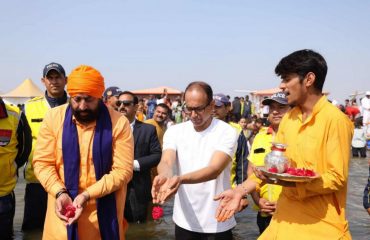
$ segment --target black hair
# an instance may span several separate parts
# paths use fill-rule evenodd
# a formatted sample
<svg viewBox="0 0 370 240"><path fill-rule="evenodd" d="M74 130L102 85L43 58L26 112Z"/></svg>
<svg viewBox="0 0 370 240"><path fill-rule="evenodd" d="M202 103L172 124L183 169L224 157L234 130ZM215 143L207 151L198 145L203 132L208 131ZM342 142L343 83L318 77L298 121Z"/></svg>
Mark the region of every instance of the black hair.
<svg viewBox="0 0 370 240"><path fill-rule="evenodd" d="M207 101L208 105L213 99L213 91L210 85L204 82L200 81L196 81L192 82L187 86L185 90L185 95L186 93L186 92L195 88L200 88L206 93L207 97Z"/></svg>
<svg viewBox="0 0 370 240"><path fill-rule="evenodd" d="M164 103L159 103L159 104L155 106L155 110L156 109L159 107L161 107L167 110L167 112L169 115L171 111L169 107L167 107L169 106Z"/></svg>
<svg viewBox="0 0 370 240"><path fill-rule="evenodd" d="M322 55L312 50L306 49L302 50L296 51L281 59L275 69L275 73L279 76L283 77L289 74L297 74L302 82L306 75L310 72L314 73L316 77L313 87L321 92L324 84L328 68L325 60Z"/></svg>
<svg viewBox="0 0 370 240"><path fill-rule="evenodd" d="M262 125L264 121L262 120L264 119L258 118L256 119L256 123L261 123Z"/></svg>
<svg viewBox="0 0 370 240"><path fill-rule="evenodd" d="M126 95L124 94L129 95L130 95L134 98L133 99L134 104L138 104L139 100L138 102L138 97L133 93L129 91L125 91L121 92L118 96L118 98L122 95Z"/></svg>

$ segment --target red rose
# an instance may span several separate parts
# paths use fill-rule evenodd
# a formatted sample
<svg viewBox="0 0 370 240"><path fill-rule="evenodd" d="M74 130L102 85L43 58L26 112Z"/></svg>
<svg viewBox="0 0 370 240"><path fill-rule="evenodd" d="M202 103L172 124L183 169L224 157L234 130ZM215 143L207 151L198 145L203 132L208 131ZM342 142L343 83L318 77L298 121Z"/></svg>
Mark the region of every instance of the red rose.
<svg viewBox="0 0 370 240"><path fill-rule="evenodd" d="M158 220L163 217L163 208L159 206L154 206L152 210L152 216L154 220Z"/></svg>
<svg viewBox="0 0 370 240"><path fill-rule="evenodd" d="M278 173L278 169L276 167L272 167L268 169L268 171L274 173Z"/></svg>
<svg viewBox="0 0 370 240"><path fill-rule="evenodd" d="M71 204L69 204L64 208L62 210L62 214L68 218L73 218L75 215L76 208Z"/></svg>
<svg viewBox="0 0 370 240"><path fill-rule="evenodd" d="M305 176L310 176L308 177L314 176L315 176L315 175L314 171L310 170L311 169L306 169L305 172Z"/></svg>
<svg viewBox="0 0 370 240"><path fill-rule="evenodd" d="M313 170L302 168L296 168L290 167L292 168L288 168L285 173L290 174L288 175L298 176L302 176L311 177L315 176L315 174Z"/></svg>
<svg viewBox="0 0 370 240"><path fill-rule="evenodd" d="M292 175L296 175L296 169L294 168L287 168L286 173Z"/></svg>

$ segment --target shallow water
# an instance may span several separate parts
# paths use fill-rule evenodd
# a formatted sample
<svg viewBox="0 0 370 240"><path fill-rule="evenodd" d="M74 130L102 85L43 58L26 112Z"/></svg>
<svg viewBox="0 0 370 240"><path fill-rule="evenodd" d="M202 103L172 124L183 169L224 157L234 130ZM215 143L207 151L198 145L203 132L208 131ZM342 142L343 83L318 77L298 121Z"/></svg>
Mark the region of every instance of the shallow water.
<svg viewBox="0 0 370 240"><path fill-rule="evenodd" d="M350 164L350 168L347 201L347 217L349 221L351 234L354 240L368 240L370 235L370 217L364 209L362 205L362 196L364 188L367 182L368 172L368 159L352 158ZM139 240L143 239L148 240L155 240L174 239L174 225L171 218L172 210L172 201L164 206L164 219L161 223L149 222L145 224L131 224L127 233L127 239ZM249 208L235 216L238 223L233 232L235 240L254 239L258 238L258 229L256 223L256 213ZM14 221L15 239L21 239L34 240L41 239L41 231L22 233L21 226L23 215L24 195L25 183L23 179L20 179L15 191L17 203L16 210L16 215Z"/></svg>

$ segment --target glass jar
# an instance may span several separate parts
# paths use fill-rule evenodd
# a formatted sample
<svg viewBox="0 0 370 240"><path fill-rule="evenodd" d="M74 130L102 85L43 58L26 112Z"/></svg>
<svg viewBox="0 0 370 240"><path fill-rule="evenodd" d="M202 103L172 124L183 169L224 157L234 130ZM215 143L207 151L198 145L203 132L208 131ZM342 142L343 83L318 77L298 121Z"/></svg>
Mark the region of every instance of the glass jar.
<svg viewBox="0 0 370 240"><path fill-rule="evenodd" d="M272 170L278 173L284 173L289 166L289 162L287 156L286 158L285 153L287 145L279 143L272 143L271 152L266 155L264 159L265 166L265 170L274 169Z"/></svg>

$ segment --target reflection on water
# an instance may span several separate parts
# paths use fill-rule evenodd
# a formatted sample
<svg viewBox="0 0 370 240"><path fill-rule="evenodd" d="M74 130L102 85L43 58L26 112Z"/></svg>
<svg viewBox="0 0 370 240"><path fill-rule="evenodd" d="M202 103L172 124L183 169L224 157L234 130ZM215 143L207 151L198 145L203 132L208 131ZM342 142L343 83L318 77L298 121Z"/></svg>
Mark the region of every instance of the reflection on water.
<svg viewBox="0 0 370 240"><path fill-rule="evenodd" d="M363 208L362 203L362 196L368 175L368 161L364 159L353 158L350 163L350 169L348 189L347 208L347 217L349 221L351 233L354 240L368 239L370 235L370 217ZM139 240L143 239L148 240L155 240L174 239L174 227L171 216L172 212L172 202L164 206L164 221L160 223L150 222L143 224L134 224L130 225L127 235L127 239ZM235 240L250 239L256 239L258 236L258 229L256 223L256 213L249 208L235 216L238 223L233 231ZM16 213L14 222L15 234L15 239L36 240L41 239L41 232L21 233L21 226L23 215L24 192L25 186L24 180L20 180L15 191L17 200Z"/></svg>

